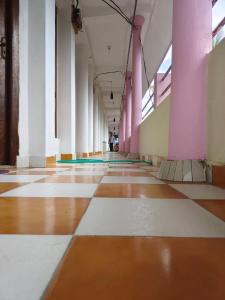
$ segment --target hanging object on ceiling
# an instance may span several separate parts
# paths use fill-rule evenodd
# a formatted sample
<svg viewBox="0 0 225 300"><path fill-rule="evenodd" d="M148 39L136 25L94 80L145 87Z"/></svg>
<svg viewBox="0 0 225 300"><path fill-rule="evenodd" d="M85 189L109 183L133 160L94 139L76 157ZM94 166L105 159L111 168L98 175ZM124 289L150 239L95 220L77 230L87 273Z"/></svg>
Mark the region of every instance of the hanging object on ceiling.
<svg viewBox="0 0 225 300"><path fill-rule="evenodd" d="M71 20L72 24L75 34L78 34L82 29L82 23L81 12L79 8L78 9L79 1L77 0L76 3L76 7L74 3L72 3Z"/></svg>
<svg viewBox="0 0 225 300"><path fill-rule="evenodd" d="M115 118L114 117L113 122L115 122Z"/></svg>
<svg viewBox="0 0 225 300"><path fill-rule="evenodd" d="M109 45L107 46L108 54L110 54L111 49L111 45Z"/></svg>
<svg viewBox="0 0 225 300"><path fill-rule="evenodd" d="M112 80L111 82L111 90L110 99L113 100L114 99L114 95L112 89Z"/></svg>

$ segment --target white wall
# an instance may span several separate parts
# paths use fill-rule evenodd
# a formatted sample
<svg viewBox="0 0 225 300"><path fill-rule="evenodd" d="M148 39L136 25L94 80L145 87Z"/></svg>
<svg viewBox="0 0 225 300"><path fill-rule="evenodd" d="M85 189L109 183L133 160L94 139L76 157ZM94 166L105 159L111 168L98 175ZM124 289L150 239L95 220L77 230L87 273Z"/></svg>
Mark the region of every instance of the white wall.
<svg viewBox="0 0 225 300"><path fill-rule="evenodd" d="M225 127L225 38L211 53L209 56L209 62L208 95L208 130L207 153L207 159L214 163L225 164L225 135L224 131Z"/></svg>
<svg viewBox="0 0 225 300"><path fill-rule="evenodd" d="M143 155L153 155L167 157L168 153L168 147L169 125L169 120L170 104L171 100L169 95L155 110L152 114L147 117L140 125L140 153Z"/></svg>

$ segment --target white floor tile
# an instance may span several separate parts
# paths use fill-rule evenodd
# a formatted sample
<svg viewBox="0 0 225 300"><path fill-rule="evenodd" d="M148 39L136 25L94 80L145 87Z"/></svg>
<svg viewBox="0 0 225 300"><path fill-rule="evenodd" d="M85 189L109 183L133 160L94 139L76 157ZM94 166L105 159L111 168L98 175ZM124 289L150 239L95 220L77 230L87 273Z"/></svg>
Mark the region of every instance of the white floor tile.
<svg viewBox="0 0 225 300"><path fill-rule="evenodd" d="M79 166L83 164L73 163L56 163L56 166L63 166L67 167L68 165L68 167L75 166Z"/></svg>
<svg viewBox="0 0 225 300"><path fill-rule="evenodd" d="M32 183L30 184L16 188L5 193L1 194L1 197L85 197L89 198L93 197L93 196L98 185L96 184L91 184L69 183Z"/></svg>
<svg viewBox="0 0 225 300"><path fill-rule="evenodd" d="M88 169L97 170L97 171L99 170L103 170L107 169L108 165L90 165L82 164L84 165L80 165L78 166L74 165L74 169L78 168L84 170Z"/></svg>
<svg viewBox="0 0 225 300"><path fill-rule="evenodd" d="M144 172L142 169L138 168L108 168L108 172Z"/></svg>
<svg viewBox="0 0 225 300"><path fill-rule="evenodd" d="M165 183L153 177L148 177L124 176L104 176L101 182L102 183L113 183L117 184L121 183L146 184L165 184Z"/></svg>
<svg viewBox="0 0 225 300"><path fill-rule="evenodd" d="M84 216L76 232L76 235L97 235L102 236L106 235L113 236L160 236L183 237L225 237L225 223L189 199L172 199L168 200L162 199L126 199L94 198Z"/></svg>
<svg viewBox="0 0 225 300"><path fill-rule="evenodd" d="M109 163L110 168L113 167L118 167L118 166L123 168L124 167L129 167L129 168L133 166L135 167L136 166L131 163Z"/></svg>
<svg viewBox="0 0 225 300"><path fill-rule="evenodd" d="M0 300L15 300L19 299L24 300L39 300L48 284L57 266L69 244L71 236L52 236L8 235L0 235Z"/></svg>
<svg viewBox="0 0 225 300"><path fill-rule="evenodd" d="M66 171L56 175L71 175L88 176L103 176L105 173L105 171L94 170L88 171L90 170L73 170L69 171Z"/></svg>
<svg viewBox="0 0 225 300"><path fill-rule="evenodd" d="M54 167L50 168L32 168L28 170L34 172L45 171L49 171L62 172L68 170L68 168L61 168Z"/></svg>
<svg viewBox="0 0 225 300"><path fill-rule="evenodd" d="M217 200L221 199L222 200L224 199L225 201L225 189L220 188L215 186L210 185L198 184L171 184L172 187L182 193L188 197L192 199L200 199L198 200L205 199L212 199Z"/></svg>
<svg viewBox="0 0 225 300"><path fill-rule="evenodd" d="M0 175L0 182L16 182L20 183L27 182L34 182L42 179L47 177L47 175Z"/></svg>

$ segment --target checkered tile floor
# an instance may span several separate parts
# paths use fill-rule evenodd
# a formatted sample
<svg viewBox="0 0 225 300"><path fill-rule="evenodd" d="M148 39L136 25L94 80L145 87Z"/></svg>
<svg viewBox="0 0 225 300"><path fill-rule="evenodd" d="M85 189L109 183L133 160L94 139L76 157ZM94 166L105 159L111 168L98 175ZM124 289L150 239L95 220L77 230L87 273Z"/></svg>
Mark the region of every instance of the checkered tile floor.
<svg viewBox="0 0 225 300"><path fill-rule="evenodd" d="M225 190L217 187L205 184L169 184L157 178L157 168L143 164L110 163L106 164L79 164L58 164L44 169L38 168L34 169L12 170L8 173L0 174L0 300L22 300L60 300L69 299L84 300L88 299L109 300L121 299L126 300L151 300L206 299L212 300L225 299ZM123 159L119 154L112 154L111 159Z"/></svg>

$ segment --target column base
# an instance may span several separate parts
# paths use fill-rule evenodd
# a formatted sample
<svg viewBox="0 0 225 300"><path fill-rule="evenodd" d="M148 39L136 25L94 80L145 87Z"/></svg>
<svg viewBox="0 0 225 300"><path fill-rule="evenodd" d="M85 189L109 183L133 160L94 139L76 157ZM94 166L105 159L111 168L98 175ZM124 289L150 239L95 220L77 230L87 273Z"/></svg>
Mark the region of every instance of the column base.
<svg viewBox="0 0 225 300"><path fill-rule="evenodd" d="M140 159L140 155L137 153L128 153L127 155L127 159L135 160L139 160Z"/></svg>
<svg viewBox="0 0 225 300"><path fill-rule="evenodd" d="M205 161L195 160L178 160L180 161L164 160L166 161L162 161L159 171L158 178L160 179L177 182L206 182L207 180L206 172L207 170L206 162Z"/></svg>
<svg viewBox="0 0 225 300"><path fill-rule="evenodd" d="M77 158L88 158L89 157L89 153L87 152L83 152L85 153L77 153Z"/></svg>
<svg viewBox="0 0 225 300"><path fill-rule="evenodd" d="M36 168L44 168L49 166L50 165L55 165L56 163L56 155L52 156L47 156L49 157L43 156L17 156L17 160L16 165L17 168L27 168L31 167Z"/></svg>
<svg viewBox="0 0 225 300"><path fill-rule="evenodd" d="M61 160L72 160L76 159L76 155L75 154L67 153L62 153L61 156Z"/></svg>
<svg viewBox="0 0 225 300"><path fill-rule="evenodd" d="M94 155L102 155L104 153L101 151L96 151L98 152L94 152Z"/></svg>

